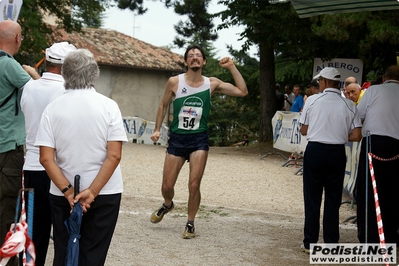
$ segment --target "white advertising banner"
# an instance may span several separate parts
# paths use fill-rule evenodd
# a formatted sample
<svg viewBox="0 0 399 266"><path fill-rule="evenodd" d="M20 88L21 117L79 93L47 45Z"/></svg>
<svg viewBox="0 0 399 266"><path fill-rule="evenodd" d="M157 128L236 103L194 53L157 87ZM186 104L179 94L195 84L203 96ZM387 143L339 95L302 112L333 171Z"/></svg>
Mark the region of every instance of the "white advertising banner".
<svg viewBox="0 0 399 266"><path fill-rule="evenodd" d="M347 160L346 167L344 182L344 190L349 196L353 197L353 192L355 184L357 173L359 161L360 159L364 160L367 158L359 158L359 156L361 148L361 142L348 142L345 147L346 149Z"/></svg>
<svg viewBox="0 0 399 266"><path fill-rule="evenodd" d="M138 130L137 127L138 121L138 117L123 117L123 121L124 125L128 140L128 142L133 142L133 140L137 140L137 134Z"/></svg>
<svg viewBox="0 0 399 266"><path fill-rule="evenodd" d="M300 132L300 124L299 122L301 114L296 112L277 111L272 119L273 133L273 147L282 151L291 152L304 153L307 143L308 143L306 137L302 136ZM348 142L345 146L347 158L346 168L344 182L344 192L353 198L353 189L354 189L361 146L361 142ZM365 159L364 157L359 159Z"/></svg>
<svg viewBox="0 0 399 266"><path fill-rule="evenodd" d="M166 146L167 140L168 128L164 125L161 126L161 134L160 138L156 144L150 138L154 131L155 126L155 122L151 122L146 120L139 117L123 117L123 121L128 139L127 141L142 144L155 144L159 145Z"/></svg>
<svg viewBox="0 0 399 266"><path fill-rule="evenodd" d="M339 58L333 59L329 61L324 61L320 58L315 58L314 61L313 73L313 77L317 75L323 68L328 67L334 67L340 72L341 76L341 88L343 88L344 81L347 77L352 76L357 79L359 84L362 84L363 64L362 60L358 59L345 59Z"/></svg>
<svg viewBox="0 0 399 266"><path fill-rule="evenodd" d="M17 21L23 2L22 0L0 0L0 21L6 20L10 20Z"/></svg>
<svg viewBox="0 0 399 266"><path fill-rule="evenodd" d="M300 130L300 126L299 121L300 117L300 113L295 112L283 111L277 111L274 116L272 120L273 130L273 147L277 149L289 152L295 152L299 153L304 152L307 144L306 138L301 135Z"/></svg>

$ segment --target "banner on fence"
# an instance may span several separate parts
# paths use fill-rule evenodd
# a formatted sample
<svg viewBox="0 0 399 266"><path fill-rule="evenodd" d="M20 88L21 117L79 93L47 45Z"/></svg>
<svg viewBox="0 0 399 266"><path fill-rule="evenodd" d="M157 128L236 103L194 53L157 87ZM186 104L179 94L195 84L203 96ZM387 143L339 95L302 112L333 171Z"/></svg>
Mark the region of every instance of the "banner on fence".
<svg viewBox="0 0 399 266"><path fill-rule="evenodd" d="M359 158L359 156L361 148L361 142L348 142L345 147L346 148L346 152L347 158L345 175L344 182L344 191L351 197L353 197L353 192L355 184L357 173L359 161L359 159L365 160L365 158Z"/></svg>
<svg viewBox="0 0 399 266"><path fill-rule="evenodd" d="M300 126L299 121L300 117L300 113L295 112L283 111L277 111L274 116L272 120L273 132L273 147L280 150L288 152L293 152L302 153L306 149L307 141L305 137L301 135L300 130Z"/></svg>
<svg viewBox="0 0 399 266"><path fill-rule="evenodd" d="M164 125L161 126L161 135L158 142L154 143L150 138L154 131L155 127L155 122L148 121L142 118L138 117L123 117L123 121L128 139L129 142L137 143L142 144L152 144L166 146L167 142L168 127Z"/></svg>

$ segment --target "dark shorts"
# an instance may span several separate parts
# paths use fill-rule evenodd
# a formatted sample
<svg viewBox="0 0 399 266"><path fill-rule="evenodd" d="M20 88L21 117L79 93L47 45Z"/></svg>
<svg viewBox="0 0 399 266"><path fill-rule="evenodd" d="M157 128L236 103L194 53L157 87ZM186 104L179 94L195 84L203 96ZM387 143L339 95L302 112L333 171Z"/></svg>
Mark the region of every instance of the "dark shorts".
<svg viewBox="0 0 399 266"><path fill-rule="evenodd" d="M209 149L209 137L208 132L200 132L202 133L188 134L182 134L170 133L168 142L167 153L170 154L181 157L184 157L189 162L189 157L192 152L199 150L203 150L208 151Z"/></svg>

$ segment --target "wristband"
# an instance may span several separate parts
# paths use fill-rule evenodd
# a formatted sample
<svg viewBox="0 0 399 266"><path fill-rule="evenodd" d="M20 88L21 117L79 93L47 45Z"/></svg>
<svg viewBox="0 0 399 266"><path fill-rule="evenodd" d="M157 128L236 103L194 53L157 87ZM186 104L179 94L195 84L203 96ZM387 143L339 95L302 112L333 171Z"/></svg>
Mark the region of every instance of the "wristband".
<svg viewBox="0 0 399 266"><path fill-rule="evenodd" d="M69 185L62 190L61 191L63 194L69 190L72 186L70 183Z"/></svg>

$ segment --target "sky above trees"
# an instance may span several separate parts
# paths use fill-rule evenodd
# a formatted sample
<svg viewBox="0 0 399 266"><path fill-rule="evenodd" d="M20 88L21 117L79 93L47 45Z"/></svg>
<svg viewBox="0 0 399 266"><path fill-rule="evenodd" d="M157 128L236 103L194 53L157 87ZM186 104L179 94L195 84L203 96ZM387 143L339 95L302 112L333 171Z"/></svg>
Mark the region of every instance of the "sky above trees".
<svg viewBox="0 0 399 266"><path fill-rule="evenodd" d="M172 8L167 9L162 3L151 1L146 1L146 6L148 10L144 15L134 15L135 13L129 10L121 10L116 7L110 8L106 10L103 22L103 28L112 29L157 46L164 46L172 44L174 38L177 34L173 27L179 20L184 20L186 16L180 16L175 13ZM238 34L243 31L243 27L232 26L231 28L218 31L219 37L214 43L215 47L219 50L216 54L218 58L229 55L225 44L232 45L234 49L240 50L243 41L238 41ZM214 13L225 9L225 5L218 5L216 0L212 0L208 13ZM249 52L251 56L256 57L257 48L253 46ZM172 49L172 51L180 54L184 53L184 49ZM214 19L215 26L220 23L220 19Z"/></svg>

